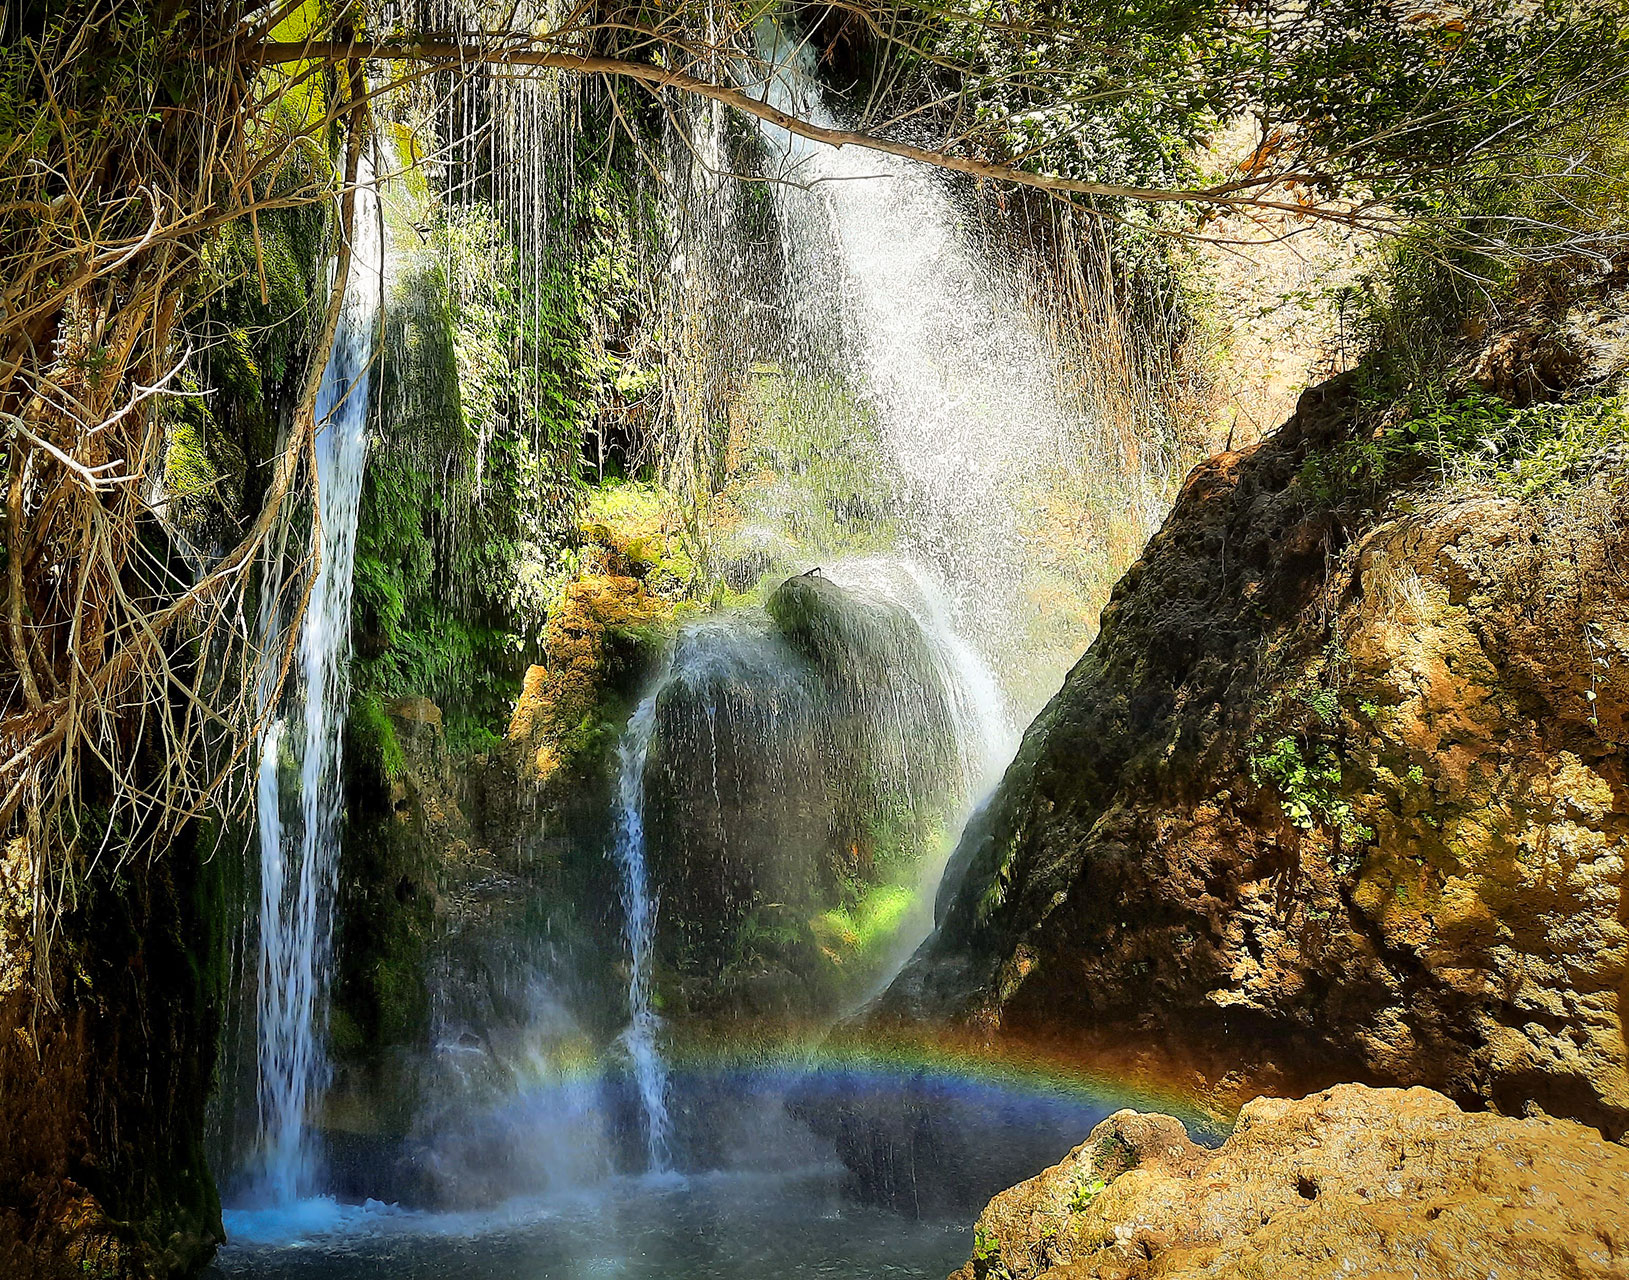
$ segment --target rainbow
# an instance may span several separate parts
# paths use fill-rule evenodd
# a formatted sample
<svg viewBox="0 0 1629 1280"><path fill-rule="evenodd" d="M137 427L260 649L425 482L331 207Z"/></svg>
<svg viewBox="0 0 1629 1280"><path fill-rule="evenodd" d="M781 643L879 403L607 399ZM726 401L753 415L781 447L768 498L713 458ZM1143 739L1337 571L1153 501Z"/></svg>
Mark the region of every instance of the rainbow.
<svg viewBox="0 0 1629 1280"><path fill-rule="evenodd" d="M666 1052L671 1069L682 1076L749 1074L845 1078L858 1090L893 1087L912 1080L939 1091L1053 1101L1107 1114L1124 1109L1169 1114L1184 1122L1197 1141L1219 1141L1231 1128L1237 1105L1206 1089L1190 1074L1147 1061L1125 1062L1074 1045L1033 1043L1009 1038L992 1040L964 1030L888 1031L810 1028L800 1032L778 1024L716 1023L670 1028Z"/></svg>

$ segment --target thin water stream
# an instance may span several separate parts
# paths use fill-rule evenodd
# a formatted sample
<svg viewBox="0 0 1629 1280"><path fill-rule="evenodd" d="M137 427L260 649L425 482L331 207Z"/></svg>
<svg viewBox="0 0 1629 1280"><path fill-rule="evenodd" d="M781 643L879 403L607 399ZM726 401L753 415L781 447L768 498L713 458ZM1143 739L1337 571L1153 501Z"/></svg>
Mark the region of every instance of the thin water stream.
<svg viewBox="0 0 1629 1280"><path fill-rule="evenodd" d="M300 629L296 664L282 702L286 711L270 720L262 742L256 789L261 858L258 1060L261 1142L258 1198L284 1205L314 1190L315 1169L306 1126L325 1075L323 1035L339 849L341 755L347 706L353 566L367 435L371 370L382 292L383 236L368 165L356 198L351 266L342 310L316 402L316 483L321 533L320 561ZM262 620L263 690L281 659L287 624L276 612L279 594L267 589L268 610Z"/></svg>
<svg viewBox="0 0 1629 1280"><path fill-rule="evenodd" d="M629 962L628 989L629 1023L619 1040L630 1059L643 1113L648 1172L655 1174L667 1173L670 1163L667 1071L659 1044L660 1020L652 1001L651 971L656 905L651 893L646 858L644 811L644 777L647 755L655 727L656 695L654 691L639 703L619 748L616 834L613 847L621 878L625 936Z"/></svg>

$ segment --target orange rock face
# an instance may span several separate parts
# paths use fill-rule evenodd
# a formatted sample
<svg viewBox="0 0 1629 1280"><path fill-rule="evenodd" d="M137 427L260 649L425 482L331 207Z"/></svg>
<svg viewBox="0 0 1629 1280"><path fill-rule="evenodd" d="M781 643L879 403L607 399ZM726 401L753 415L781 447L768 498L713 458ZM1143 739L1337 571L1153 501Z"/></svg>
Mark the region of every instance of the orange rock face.
<svg viewBox="0 0 1629 1280"><path fill-rule="evenodd" d="M1514 1114L1531 1105L1621 1135L1629 1130L1629 1062L1623 1021L1629 986L1629 574L1629 507L1620 476L1600 475L1559 496L1527 500L1436 488L1373 516L1333 507L1305 477L1352 428L1356 383L1340 380L1308 393L1296 418L1262 444L1196 468L1167 523L1115 591L1098 639L1031 730L1006 780L957 853L942 894L940 929L888 994L886 1014L932 1022L952 1018L996 1036L1070 1043L1073 1051L1145 1055L1149 1070L1235 1101L1262 1092L1301 1093L1343 1080L1425 1085Z"/></svg>
<svg viewBox="0 0 1629 1280"><path fill-rule="evenodd" d="M1105 1121L1060 1164L994 1198L978 1220L974 1255L952 1280L1233 1280L1304 1277L1539 1280L1629 1277L1629 1151L1572 1122L1465 1113L1438 1092L1344 1085L1299 1101L1260 1099L1245 1106L1233 1136L1217 1151L1196 1146L1173 1118L1122 1112Z"/></svg>
<svg viewBox="0 0 1629 1280"><path fill-rule="evenodd" d="M545 663L529 667L508 731L509 741L524 744L526 760L523 769L532 782L546 784L573 748L572 737L603 702L608 681L607 665L619 659L619 648L630 628L647 627L671 616L672 604L648 593L638 578L612 573L585 576L567 586L562 603L549 617L544 632Z"/></svg>

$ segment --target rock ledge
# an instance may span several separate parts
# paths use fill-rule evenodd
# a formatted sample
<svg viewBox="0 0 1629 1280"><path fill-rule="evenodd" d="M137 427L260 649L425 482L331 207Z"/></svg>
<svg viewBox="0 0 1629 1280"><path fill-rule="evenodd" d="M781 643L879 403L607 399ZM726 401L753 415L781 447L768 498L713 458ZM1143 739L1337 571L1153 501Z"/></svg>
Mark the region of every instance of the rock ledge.
<svg viewBox="0 0 1629 1280"><path fill-rule="evenodd" d="M1570 1121L1467 1113L1435 1091L1342 1085L1297 1101L1258 1099L1244 1107L1233 1135L1214 1152L1192 1143L1178 1120L1124 1110L1108 1119L1058 1165L996 1196L977 1221L974 1255L951 1280L1153 1280L1296 1277L1540 1280L1629 1276L1629 1151Z"/></svg>

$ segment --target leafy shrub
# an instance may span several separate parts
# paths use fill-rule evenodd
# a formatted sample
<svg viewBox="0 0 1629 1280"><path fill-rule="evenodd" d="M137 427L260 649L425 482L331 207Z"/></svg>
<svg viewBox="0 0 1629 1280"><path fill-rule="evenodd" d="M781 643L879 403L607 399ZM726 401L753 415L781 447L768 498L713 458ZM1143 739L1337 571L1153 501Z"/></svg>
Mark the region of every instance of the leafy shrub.
<svg viewBox="0 0 1629 1280"><path fill-rule="evenodd" d="M1473 392L1442 406L1309 458L1302 468L1301 483L1318 498L1330 502L1352 497L1374 500L1401 485L1429 477L1448 485L1486 487L1509 496L1527 499L1565 487L1621 453L1629 434L1629 419L1623 397L1598 397L1574 403L1542 403L1520 408L1483 392Z"/></svg>
<svg viewBox="0 0 1629 1280"><path fill-rule="evenodd" d="M1350 802L1341 795L1343 772L1339 756L1331 744L1315 739L1308 741L1288 733L1267 744L1257 738L1247 758L1251 777L1258 786L1272 786L1288 819L1298 830L1309 831L1321 826L1333 831L1345 845L1356 845L1374 839L1374 830L1360 823Z"/></svg>

